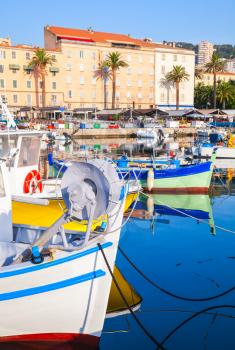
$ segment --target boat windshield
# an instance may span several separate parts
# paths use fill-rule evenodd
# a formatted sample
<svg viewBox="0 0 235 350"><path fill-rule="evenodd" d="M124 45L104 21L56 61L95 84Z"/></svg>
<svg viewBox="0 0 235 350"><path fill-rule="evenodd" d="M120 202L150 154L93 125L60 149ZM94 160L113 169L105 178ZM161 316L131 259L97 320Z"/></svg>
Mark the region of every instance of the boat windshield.
<svg viewBox="0 0 235 350"><path fill-rule="evenodd" d="M4 180L3 179L2 169L0 167L0 198L5 197L6 193L5 192Z"/></svg>
<svg viewBox="0 0 235 350"><path fill-rule="evenodd" d="M39 161L40 149L40 138L38 137L34 137L24 136L21 143L20 150L18 165L18 167L23 167L27 166L38 165Z"/></svg>

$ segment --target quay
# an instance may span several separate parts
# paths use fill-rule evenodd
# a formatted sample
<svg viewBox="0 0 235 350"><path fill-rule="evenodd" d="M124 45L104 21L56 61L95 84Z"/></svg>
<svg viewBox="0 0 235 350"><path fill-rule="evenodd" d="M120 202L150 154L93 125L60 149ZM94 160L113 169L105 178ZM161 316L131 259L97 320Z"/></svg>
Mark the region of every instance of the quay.
<svg viewBox="0 0 235 350"><path fill-rule="evenodd" d="M124 128L110 129L106 128L102 129L98 129L58 129L57 131L61 136L65 132L70 135L74 139L91 139L89 138L99 139L127 138L131 138L136 137L137 131L140 128ZM162 128L163 132L172 136L176 137L189 136L193 136L197 134L197 129L190 127L188 128Z"/></svg>

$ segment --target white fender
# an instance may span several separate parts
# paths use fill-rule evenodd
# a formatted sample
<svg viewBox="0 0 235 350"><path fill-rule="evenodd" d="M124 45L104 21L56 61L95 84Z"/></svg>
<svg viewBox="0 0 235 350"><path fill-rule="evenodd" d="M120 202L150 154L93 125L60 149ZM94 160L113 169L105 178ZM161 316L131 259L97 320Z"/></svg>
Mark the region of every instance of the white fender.
<svg viewBox="0 0 235 350"><path fill-rule="evenodd" d="M153 217L154 213L154 201L152 197L148 197L147 200L147 207L148 213L150 217Z"/></svg>
<svg viewBox="0 0 235 350"><path fill-rule="evenodd" d="M154 173L153 169L149 169L147 177L147 185L148 191L151 191L154 185Z"/></svg>

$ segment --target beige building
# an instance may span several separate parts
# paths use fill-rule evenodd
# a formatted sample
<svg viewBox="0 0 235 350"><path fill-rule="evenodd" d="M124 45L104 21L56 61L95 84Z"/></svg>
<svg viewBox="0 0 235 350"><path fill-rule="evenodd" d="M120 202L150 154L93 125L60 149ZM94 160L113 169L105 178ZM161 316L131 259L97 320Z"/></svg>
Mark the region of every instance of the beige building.
<svg viewBox="0 0 235 350"><path fill-rule="evenodd" d="M198 46L198 65L204 65L210 61L214 51L214 47L213 44L207 41L201 41Z"/></svg>
<svg viewBox="0 0 235 350"><path fill-rule="evenodd" d="M220 72L222 73L217 73L217 82L220 81L225 81L227 82L231 80L235 81L235 73L225 72ZM202 82L206 85L213 85L214 79L213 73L204 73L201 79L196 79L196 84L200 82Z"/></svg>
<svg viewBox="0 0 235 350"><path fill-rule="evenodd" d="M27 67L34 54L36 48L28 45L22 45L12 46L10 40L0 39L0 93L3 98L7 100L8 105L13 109L18 109L25 106L31 107L36 105L35 82L33 72ZM54 66L49 68L46 79L46 106L63 105L64 95L63 91L61 89L62 76L59 67L62 63L62 53L54 50L49 52L50 54L55 56L57 62ZM39 95L40 107L42 104L42 86L39 80Z"/></svg>
<svg viewBox="0 0 235 350"><path fill-rule="evenodd" d="M89 107L103 108L104 104L103 87L103 82L95 78L94 74L100 61L105 60L110 52L119 51L129 66L120 70L117 75L116 107L123 108L134 106L136 108L150 108L156 105L160 107L175 108L175 87L163 85L166 73L170 71L174 65L182 65L190 75L189 81L180 84L180 108L193 107L194 61L194 52L176 47L171 43L160 44L154 43L148 38L142 40L133 38L128 35L99 32L95 32L91 29L87 30L74 29L51 26L45 26L44 31L44 37L45 49L56 58L56 63L48 69L46 80L46 106L64 106L69 109ZM33 74L28 68L28 64L33 55L36 48L24 45L12 46L8 39L1 39L0 44L0 94L7 97L8 105L15 109L24 106L36 106L35 87L35 80ZM112 83L109 79L107 91L108 107L111 109ZM39 89L40 107L42 100L40 83Z"/></svg>

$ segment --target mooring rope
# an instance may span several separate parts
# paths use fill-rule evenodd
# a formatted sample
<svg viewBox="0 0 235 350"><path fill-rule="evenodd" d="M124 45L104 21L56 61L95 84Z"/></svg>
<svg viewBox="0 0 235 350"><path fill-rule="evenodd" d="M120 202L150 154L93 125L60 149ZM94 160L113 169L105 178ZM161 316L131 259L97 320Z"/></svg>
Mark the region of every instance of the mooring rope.
<svg viewBox="0 0 235 350"><path fill-rule="evenodd" d="M202 223L207 225L210 226L208 222L205 220L197 218L191 215L184 212L179 209L172 207L158 199L157 198L157 202L158 202L163 205L179 213L184 216L186 216L195 220ZM214 224L213 226L216 228L221 230L227 232L234 234L235 234L235 231L228 229L218 225ZM140 191L141 194L149 198L152 198L151 195L149 195L145 193L142 191Z"/></svg>

